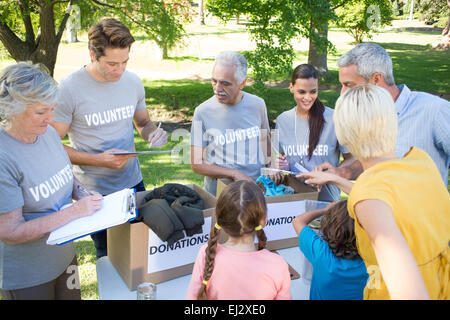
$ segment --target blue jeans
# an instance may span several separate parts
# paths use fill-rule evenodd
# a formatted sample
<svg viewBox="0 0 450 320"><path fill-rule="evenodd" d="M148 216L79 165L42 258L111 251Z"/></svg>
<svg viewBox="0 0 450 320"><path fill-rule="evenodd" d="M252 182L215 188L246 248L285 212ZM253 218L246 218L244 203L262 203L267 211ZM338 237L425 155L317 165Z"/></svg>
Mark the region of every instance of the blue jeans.
<svg viewBox="0 0 450 320"><path fill-rule="evenodd" d="M94 246L96 250L96 258L98 259L104 256L107 256L107 233L106 229L101 231L97 232L90 235L94 243ZM145 191L145 186L142 180L136 186L132 187L132 188L136 189L136 192L143 191Z"/></svg>

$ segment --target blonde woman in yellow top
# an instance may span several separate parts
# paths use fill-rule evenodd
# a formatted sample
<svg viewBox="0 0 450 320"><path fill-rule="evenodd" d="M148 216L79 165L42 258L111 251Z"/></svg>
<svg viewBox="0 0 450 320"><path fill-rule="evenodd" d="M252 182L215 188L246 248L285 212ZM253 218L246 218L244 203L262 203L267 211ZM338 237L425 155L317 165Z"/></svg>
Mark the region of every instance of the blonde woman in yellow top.
<svg viewBox="0 0 450 320"><path fill-rule="evenodd" d="M308 183L319 185L326 183L333 183L349 194L348 205L349 214L355 221L355 229L359 253L366 265L370 278L364 291L364 299L450 299L450 196L432 159L423 151L413 147L403 158L399 158L394 154L397 130L397 115L393 100L385 89L371 85L362 85L347 91L337 101L334 116L337 137L362 164L364 171L354 183L326 172L315 172L301 176L307 178Z"/></svg>

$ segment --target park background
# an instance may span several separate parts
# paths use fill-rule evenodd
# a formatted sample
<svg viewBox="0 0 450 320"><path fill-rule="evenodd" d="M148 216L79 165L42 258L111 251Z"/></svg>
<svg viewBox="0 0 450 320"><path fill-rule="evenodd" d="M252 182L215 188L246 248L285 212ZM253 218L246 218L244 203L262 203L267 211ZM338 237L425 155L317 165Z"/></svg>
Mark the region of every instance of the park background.
<svg viewBox="0 0 450 320"><path fill-rule="evenodd" d="M178 5L186 7L169 12L175 17L170 23L180 31L167 49L163 47L149 30L129 23L137 42L132 45L127 70L134 72L142 78L145 86L147 107L153 122L162 122L162 127L170 134L169 143L160 150L178 149L182 151L179 158L172 158L168 154L139 156L145 185L148 190L170 182L203 185L203 177L193 173L188 162L189 145L188 132L195 107L212 95L210 76L215 56L222 50L234 50L242 53L251 59L248 84L243 90L261 96L266 102L270 124L274 127L276 117L284 111L294 107L295 103L288 89L290 69L301 63L307 63L310 57L311 36L302 32L288 39L290 49L286 69L274 68L259 50L266 43L262 40L263 31L255 36L255 18L250 14L236 14L236 8L231 8L227 15L212 14L214 10L208 11L208 3L221 4L222 14L230 0L205 0L203 14L199 11L203 1L171 0L167 1L151 0L173 6ZM350 8L341 13L341 18L350 16L354 21L373 17L367 14L370 5L390 3L391 7L388 21L381 20L377 28L368 28L359 39L354 31L359 26L343 25L332 19L328 21L326 36L328 41L325 68L322 72L319 96L326 106L333 108L340 91L336 60L360 41L371 41L379 44L387 50L393 61L396 84L406 83L410 89L428 92L450 100L450 52L437 46L445 40L443 32L448 25L449 15L447 1L421 0L411 9L412 1L362 1L349 1ZM52 73L57 81L90 62L87 47L87 28L94 21L102 16L115 16L125 22L129 17L105 9L100 4L88 14L85 7L70 16L57 48L57 54ZM89 236L76 241L82 293L82 299L98 299L95 250ZM26 39L26 27L21 25L21 20L26 21L14 10L13 5L0 3L0 38L2 42L1 23L8 23L13 31L22 39ZM0 41L0 69L20 58L13 58L6 46ZM30 10L36 34L39 28L39 5ZM147 150L148 144L135 132L136 150ZM255 56L265 62L266 69L262 71L255 68ZM155 30L161 33L165 21L156 19L153 23L159 26ZM363 15L358 18L355 14L361 3L366 5L362 7ZM71 26L79 27L75 34L67 32ZM278 56L276 52L272 52L275 62ZM286 52L278 52L280 56L286 56ZM280 4L284 1L268 1ZM83 19L87 13L90 18ZM432 8L426 8L431 2ZM122 1L111 1L116 4ZM63 22L61 12L59 18Z"/></svg>

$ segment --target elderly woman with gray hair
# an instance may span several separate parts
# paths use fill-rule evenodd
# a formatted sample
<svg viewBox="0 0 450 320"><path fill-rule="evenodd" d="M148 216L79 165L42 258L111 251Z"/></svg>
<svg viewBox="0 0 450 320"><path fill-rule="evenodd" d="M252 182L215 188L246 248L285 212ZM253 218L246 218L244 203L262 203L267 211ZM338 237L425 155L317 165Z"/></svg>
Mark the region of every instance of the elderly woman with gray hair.
<svg viewBox="0 0 450 320"><path fill-rule="evenodd" d="M50 126L57 90L56 82L40 66L21 62L4 69L0 74L0 243L0 294L3 299L11 300L34 299L80 299L80 292L75 251L73 244L58 246L50 246L46 244L48 233L72 220L91 214L100 208L102 197L97 194L91 195L77 180L72 173L72 166L56 131ZM72 199L79 200L72 205Z"/></svg>
<svg viewBox="0 0 450 320"><path fill-rule="evenodd" d="M377 86L366 84L349 89L337 100L334 117L337 138L361 163L364 171L354 183L334 174L318 171L301 175L309 184L320 185L327 183L333 183L349 194L348 203L349 214L355 221L355 231L359 253L366 265L370 278L364 290L364 299L450 299L450 209L450 196L430 155L413 146L402 158L398 158L395 153L397 130L397 115L395 105L387 90Z"/></svg>

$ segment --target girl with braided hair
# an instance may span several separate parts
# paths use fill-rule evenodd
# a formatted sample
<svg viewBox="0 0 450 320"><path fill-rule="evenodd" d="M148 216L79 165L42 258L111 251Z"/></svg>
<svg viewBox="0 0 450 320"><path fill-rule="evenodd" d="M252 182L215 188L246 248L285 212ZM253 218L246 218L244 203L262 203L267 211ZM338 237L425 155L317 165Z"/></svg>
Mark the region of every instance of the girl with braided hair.
<svg viewBox="0 0 450 320"><path fill-rule="evenodd" d="M258 300L291 299L290 289L291 283L288 265L281 256L265 249L266 237L263 228L267 222L267 208L263 193L256 184L248 181L241 180L228 185L220 195L217 203L215 213L217 222L211 233L208 243L200 249L194 267L187 294L187 299L238 300ZM225 234L226 241L220 245L219 236L222 230ZM255 233L259 244L254 243Z"/></svg>

